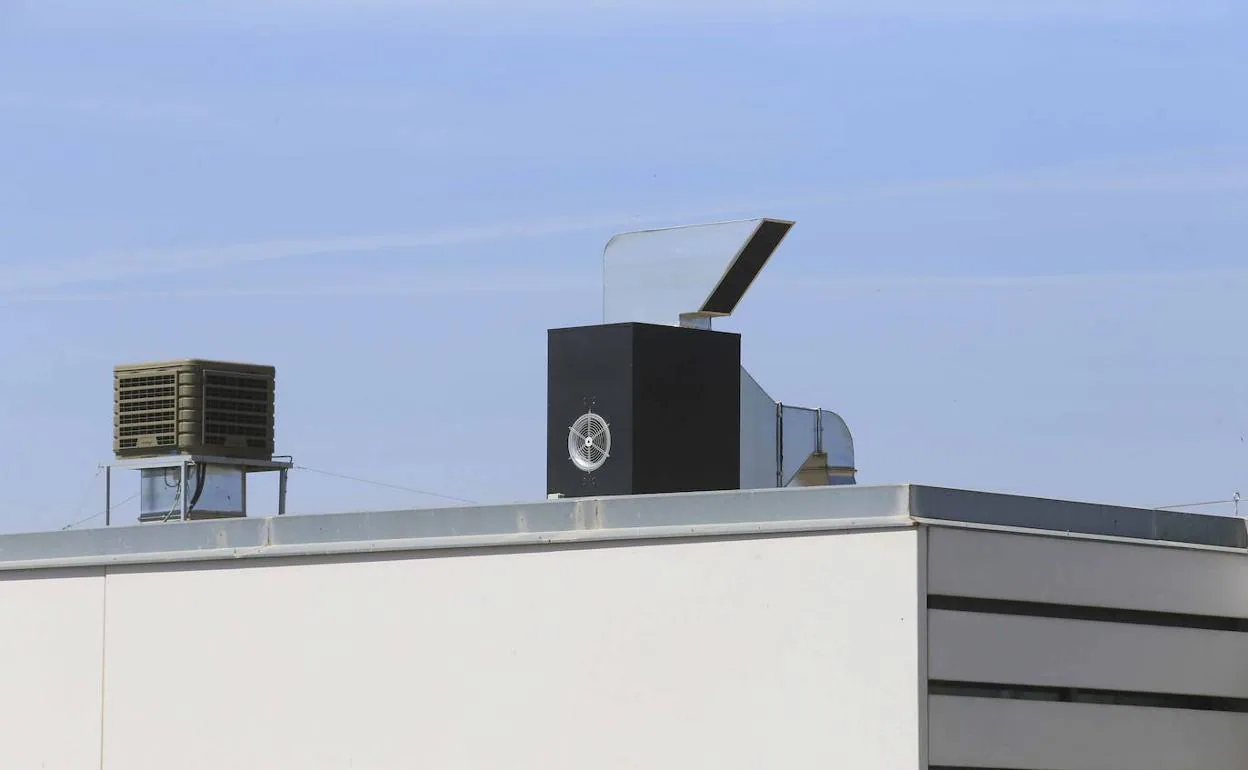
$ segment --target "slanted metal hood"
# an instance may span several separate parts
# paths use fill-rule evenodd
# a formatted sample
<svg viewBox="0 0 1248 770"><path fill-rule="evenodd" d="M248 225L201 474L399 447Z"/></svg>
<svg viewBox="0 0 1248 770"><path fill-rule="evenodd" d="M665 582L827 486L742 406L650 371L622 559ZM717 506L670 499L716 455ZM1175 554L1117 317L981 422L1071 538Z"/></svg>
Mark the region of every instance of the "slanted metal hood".
<svg viewBox="0 0 1248 770"><path fill-rule="evenodd" d="M611 238L603 252L604 324L635 322L709 329L713 318L730 315L795 223L791 220L768 217L622 233ZM740 374L741 488L854 484L856 471L852 436L843 419L834 412L777 403L743 367Z"/></svg>
<svg viewBox="0 0 1248 770"><path fill-rule="evenodd" d="M611 238L603 252L604 323L636 322L709 328L711 318L730 315L793 225L793 221L763 218L623 233Z"/></svg>

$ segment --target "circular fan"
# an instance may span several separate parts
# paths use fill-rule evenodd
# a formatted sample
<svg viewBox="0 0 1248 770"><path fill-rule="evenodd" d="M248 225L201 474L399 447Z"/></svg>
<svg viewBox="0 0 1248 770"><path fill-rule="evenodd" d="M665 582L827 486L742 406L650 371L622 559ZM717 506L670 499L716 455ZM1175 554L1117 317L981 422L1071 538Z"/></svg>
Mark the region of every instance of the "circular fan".
<svg viewBox="0 0 1248 770"><path fill-rule="evenodd" d="M611 442L609 425L602 417L590 411L577 419L570 428L568 439L568 449L571 461L584 472L591 472L601 468L609 457Z"/></svg>

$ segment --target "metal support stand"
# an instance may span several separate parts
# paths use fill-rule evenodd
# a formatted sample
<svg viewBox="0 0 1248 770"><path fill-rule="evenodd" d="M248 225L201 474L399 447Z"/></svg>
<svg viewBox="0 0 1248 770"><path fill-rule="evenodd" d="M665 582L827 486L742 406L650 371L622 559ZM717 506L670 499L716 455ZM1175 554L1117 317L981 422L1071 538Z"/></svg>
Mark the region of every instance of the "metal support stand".
<svg viewBox="0 0 1248 770"><path fill-rule="evenodd" d="M104 465L105 479L105 526L111 525L112 494L112 470L138 470L143 476L140 522L159 522L225 518L241 518L247 516L247 477L252 473L277 471L279 475L277 510L278 515L285 515L288 471L295 466L292 457L268 460L258 460L192 455L170 455L160 457L120 460ZM220 489L225 489L225 498L232 501L224 506L199 503L191 498L210 484L215 485L220 499ZM177 468L177 483L173 499L158 499L162 493L167 496L169 483L163 488L158 480ZM193 484L199 485L196 494L188 489Z"/></svg>
<svg viewBox="0 0 1248 770"><path fill-rule="evenodd" d="M180 520L186 520L187 514L187 480L188 476L187 469L187 462L182 462L179 467L180 471L180 476L179 487L177 493L177 498L180 510Z"/></svg>

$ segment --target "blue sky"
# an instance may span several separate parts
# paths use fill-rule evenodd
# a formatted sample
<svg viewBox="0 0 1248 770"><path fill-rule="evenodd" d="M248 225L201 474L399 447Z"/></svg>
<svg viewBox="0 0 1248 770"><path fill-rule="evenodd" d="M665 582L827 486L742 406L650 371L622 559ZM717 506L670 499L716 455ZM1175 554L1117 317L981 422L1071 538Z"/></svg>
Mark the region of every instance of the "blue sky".
<svg viewBox="0 0 1248 770"><path fill-rule="evenodd" d="M0 530L52 529L99 509L103 483L91 474L110 454L112 364L191 355L273 363L279 371L278 448L308 466L486 502L533 499L544 495L545 329L600 320L600 250L612 233L641 227L753 216L794 218L798 225L725 329L743 332L746 366L777 399L839 411L855 434L862 483L909 481L1143 505L1226 499L1248 484L1248 102L1248 14L1229 2L966 0L944 3L616 1L206 0L193 4L133 0L119 6L74 0L0 1L0 313L5 369L0 374ZM438 505L437 499L305 473L291 477L292 512ZM252 491L257 512L272 510L270 483ZM117 499L137 489L137 479L118 478Z"/></svg>

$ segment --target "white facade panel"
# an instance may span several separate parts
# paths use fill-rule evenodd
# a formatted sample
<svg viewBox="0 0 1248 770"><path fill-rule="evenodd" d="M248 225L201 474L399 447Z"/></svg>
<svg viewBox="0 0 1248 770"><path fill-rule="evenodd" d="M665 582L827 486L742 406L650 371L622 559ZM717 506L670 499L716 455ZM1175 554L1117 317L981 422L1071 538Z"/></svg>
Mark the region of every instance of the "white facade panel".
<svg viewBox="0 0 1248 770"><path fill-rule="evenodd" d="M1248 560L1243 553L1060 537L1052 537L933 527L929 537L928 593L970 597L990 598L1244 618L1248 618Z"/></svg>
<svg viewBox="0 0 1248 770"><path fill-rule="evenodd" d="M917 531L902 531L563 549L345 560L315 559L215 568L137 568L111 573L108 581L106 722L103 767L109 770L332 768L608 769L613 768L856 768L862 770L902 770L919 767L920 660Z"/></svg>
<svg viewBox="0 0 1248 770"><path fill-rule="evenodd" d="M1045 770L1241 770L1248 767L1248 714L1144 708L1124 706L946 697L932 697L930 711L930 762L932 766L1014 768Z"/></svg>
<svg viewBox="0 0 1248 770"><path fill-rule="evenodd" d="M102 653L104 582L101 570L86 571L12 574L0 576L0 768L37 768L75 770L100 767Z"/></svg>
<svg viewBox="0 0 1248 770"><path fill-rule="evenodd" d="M1226 631L944 611L931 611L928 617L930 678L940 680L1248 698L1248 634Z"/></svg>

